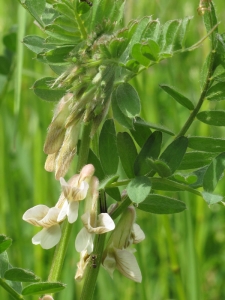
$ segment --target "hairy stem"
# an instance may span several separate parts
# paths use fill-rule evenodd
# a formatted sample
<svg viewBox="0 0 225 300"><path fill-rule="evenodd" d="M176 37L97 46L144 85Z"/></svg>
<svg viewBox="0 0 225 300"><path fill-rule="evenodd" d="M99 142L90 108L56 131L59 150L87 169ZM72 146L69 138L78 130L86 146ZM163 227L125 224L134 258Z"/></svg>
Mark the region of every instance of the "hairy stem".
<svg viewBox="0 0 225 300"><path fill-rule="evenodd" d="M12 288L10 287L4 279L0 278L0 286L1 286L15 299L20 299L18 300L24 299L23 296L18 293Z"/></svg>
<svg viewBox="0 0 225 300"><path fill-rule="evenodd" d="M214 38L212 38L211 41L212 41L211 46L211 52L209 56L208 70L207 73L201 94L197 104L195 108L192 112L184 125L176 137L177 138L184 135L188 130L193 122L201 107L203 103L210 85L211 76L212 76L214 70L213 69L216 54L214 42ZM210 21L212 29L210 32L210 33L214 34L214 30L217 26L217 25L213 27L212 20L210 17L211 23ZM209 12L208 12L209 14L211 13Z"/></svg>

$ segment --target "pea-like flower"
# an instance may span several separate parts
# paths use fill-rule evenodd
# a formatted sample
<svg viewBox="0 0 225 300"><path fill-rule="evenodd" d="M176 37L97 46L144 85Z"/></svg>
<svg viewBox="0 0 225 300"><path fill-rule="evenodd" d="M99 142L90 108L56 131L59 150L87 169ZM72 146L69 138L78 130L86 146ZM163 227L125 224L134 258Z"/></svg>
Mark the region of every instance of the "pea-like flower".
<svg viewBox="0 0 225 300"><path fill-rule="evenodd" d="M104 268L108 271L111 277L113 277L113 273L115 269L118 269L123 275L132 280L136 282L142 282L142 277L141 272L136 259L133 253L135 250L129 247L133 244L141 242L145 237L143 232L138 225L134 223L136 215L134 207L130 206L122 215L118 223L109 240L105 251L104 251L102 263Z"/></svg>
<svg viewBox="0 0 225 300"><path fill-rule="evenodd" d="M35 226L43 227L43 229L35 235L32 239L32 243L36 245L39 244L45 249L49 249L55 246L59 241L61 237L61 230L60 225L59 225L57 220L60 210L59 208L55 207L50 208L45 205L37 205L32 208L28 209L24 214L23 216L23 220Z"/></svg>
<svg viewBox="0 0 225 300"><path fill-rule="evenodd" d="M93 165L89 164L83 167L80 173L75 175L67 182L62 178L60 178L60 182L62 187L62 193L56 206L56 207L60 208L60 212L57 221L60 222L66 218L67 215L69 223L72 223L76 221L78 216L79 201L81 201L85 199L87 195L89 188L89 184L93 174L95 170Z"/></svg>
<svg viewBox="0 0 225 300"><path fill-rule="evenodd" d="M78 234L75 241L75 247L78 252L81 252L86 250L88 254L92 253L93 249L93 245L95 234L103 234L107 232L112 231L115 227L114 222L108 213L100 213L97 217L97 202L99 194L98 191L99 180L94 176L91 180L90 185L86 199L85 204L85 213L81 217L84 226Z"/></svg>

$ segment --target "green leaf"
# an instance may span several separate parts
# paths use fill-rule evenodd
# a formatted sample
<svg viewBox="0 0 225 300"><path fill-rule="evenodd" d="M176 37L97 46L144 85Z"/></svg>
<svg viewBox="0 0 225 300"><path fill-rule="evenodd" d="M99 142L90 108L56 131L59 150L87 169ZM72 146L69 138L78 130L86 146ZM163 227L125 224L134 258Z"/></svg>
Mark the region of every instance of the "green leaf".
<svg viewBox="0 0 225 300"><path fill-rule="evenodd" d="M0 253L4 252L4 251L10 247L12 243L12 239L4 235L0 235Z"/></svg>
<svg viewBox="0 0 225 300"><path fill-rule="evenodd" d="M160 177L167 177L171 176L172 173L170 167L163 161L158 159L154 160L152 159L148 159L148 163L149 162L152 169L156 172L157 172Z"/></svg>
<svg viewBox="0 0 225 300"><path fill-rule="evenodd" d="M162 32L160 38L159 43L161 51L162 52L170 53L172 51L176 36L181 23L180 20L170 20L165 23L162 28Z"/></svg>
<svg viewBox="0 0 225 300"><path fill-rule="evenodd" d="M73 21L75 20L75 17L73 9L66 4L64 3L56 3L58 4L54 4L54 6L55 10L59 12L60 13Z"/></svg>
<svg viewBox="0 0 225 300"><path fill-rule="evenodd" d="M40 25L44 26L44 24L40 17L44 11L45 10L45 6L46 2L45 0L37 0L39 1L33 0L20 0L20 2L29 12L35 19Z"/></svg>
<svg viewBox="0 0 225 300"><path fill-rule="evenodd" d="M18 32L14 31L9 33L5 35L4 34L3 41L3 42L6 48L8 48L10 51L15 52L16 52L17 46L17 33Z"/></svg>
<svg viewBox="0 0 225 300"><path fill-rule="evenodd" d="M0 256L0 278L4 278L4 274L9 268L9 266L8 255L6 251L5 251L1 253Z"/></svg>
<svg viewBox="0 0 225 300"><path fill-rule="evenodd" d="M112 94L111 100L113 115L114 119L120 124L125 127L129 129L133 128L133 120L125 116L119 107L117 101L116 90L114 90Z"/></svg>
<svg viewBox="0 0 225 300"><path fill-rule="evenodd" d="M225 100L225 83L223 82L219 82L214 85L207 91L206 98L211 101L216 101Z"/></svg>
<svg viewBox="0 0 225 300"><path fill-rule="evenodd" d="M144 124L146 122L143 120L139 117L138 117L134 119L136 120L135 121L133 125L133 129L130 129L130 132L137 143L137 144L142 148L144 144L152 132L151 131L149 127ZM136 122L139 121L140 121L140 123Z"/></svg>
<svg viewBox="0 0 225 300"><path fill-rule="evenodd" d="M161 84L160 87L167 93L176 101L183 106L190 110L193 110L194 108L194 106L192 102L186 97L176 90L175 91L174 87L165 84Z"/></svg>
<svg viewBox="0 0 225 300"><path fill-rule="evenodd" d="M98 190L99 188L99 190L103 190L107 187L112 183L116 182L118 180L119 176L120 175L111 175L106 177L100 182Z"/></svg>
<svg viewBox="0 0 225 300"><path fill-rule="evenodd" d="M204 61L200 74L200 83L201 91L203 90L208 74L210 60L211 58L211 52Z"/></svg>
<svg viewBox="0 0 225 300"><path fill-rule="evenodd" d="M180 170L194 169L199 168L205 166L209 164L216 154L215 153L195 151L191 151L193 152L186 152L181 163L178 168Z"/></svg>
<svg viewBox="0 0 225 300"><path fill-rule="evenodd" d="M73 46L62 46L55 49L49 51L45 53L45 56L50 65L57 65L61 66L62 65L67 65L71 63L68 60L69 56L69 52L75 47Z"/></svg>
<svg viewBox="0 0 225 300"><path fill-rule="evenodd" d="M171 177L175 180L186 184L193 184L197 182L198 178L198 176L197 175L193 173L185 174L180 173L176 173Z"/></svg>
<svg viewBox="0 0 225 300"><path fill-rule="evenodd" d="M7 270L4 275L4 278L8 280L14 281L25 282L33 282L40 281L40 278L36 276L33 272L24 269L18 268L12 268L8 270Z"/></svg>
<svg viewBox="0 0 225 300"><path fill-rule="evenodd" d="M22 295L26 296L36 294L40 294L55 293L60 291L64 289L66 286L65 284L57 282L42 282L38 283L34 283L25 287L22 291Z"/></svg>
<svg viewBox="0 0 225 300"><path fill-rule="evenodd" d="M207 137L203 137L193 136L188 138L188 147L196 150L208 152L224 152L225 150L225 139L215 138Z"/></svg>
<svg viewBox="0 0 225 300"><path fill-rule="evenodd" d="M102 167L105 173L105 174L109 175L116 174L118 166L119 160L117 149L117 144L116 133L114 123L112 119L107 119L104 123L100 134L99 141L99 154Z"/></svg>
<svg viewBox="0 0 225 300"><path fill-rule="evenodd" d="M29 35L25 37L24 36L23 42L26 46L29 49L35 53L38 54L44 51L44 49L51 49L55 47L52 45L47 44L45 41L45 39L38 36Z"/></svg>
<svg viewBox="0 0 225 300"><path fill-rule="evenodd" d="M116 90L116 95L117 103L119 107L122 112L126 117L130 118L134 117L140 113L141 106L140 105L140 100L137 92L136 91L130 84L126 83L123 83L119 85Z"/></svg>
<svg viewBox="0 0 225 300"><path fill-rule="evenodd" d="M150 62L150 59L143 55L142 52L142 48L143 44L139 43L137 43L133 45L131 53L133 58L139 63L142 65L146 67L149 66Z"/></svg>
<svg viewBox="0 0 225 300"><path fill-rule="evenodd" d="M160 158L161 160L165 161L171 170L171 171L173 174L175 170L177 170L185 154L186 150L188 146L188 140L186 137L182 136L172 142L164 151L161 155Z"/></svg>
<svg viewBox="0 0 225 300"><path fill-rule="evenodd" d="M142 35L142 39L153 40L157 42L159 36L160 30L160 24L159 20L151 20L148 24L144 31Z"/></svg>
<svg viewBox="0 0 225 300"><path fill-rule="evenodd" d="M126 132L122 132L124 133L118 133L117 136L117 140L118 154L119 154L122 165L125 172L129 179L135 177L134 170L134 163L137 156L137 151L134 143L132 139L128 133Z"/></svg>
<svg viewBox="0 0 225 300"><path fill-rule="evenodd" d="M197 119L200 121L209 125L220 126L225 126L225 111L221 111L218 110L214 111L203 111L197 114Z"/></svg>
<svg viewBox="0 0 225 300"><path fill-rule="evenodd" d="M187 191L193 194L200 196L201 194L201 193L190 186L186 184L176 182L176 181L170 179L164 178L151 178L152 184L152 188L153 190L172 191Z"/></svg>
<svg viewBox="0 0 225 300"><path fill-rule="evenodd" d="M113 58L114 57L120 57L122 55L126 48L129 42L129 40L127 39L115 39L111 41L109 45L109 50Z"/></svg>
<svg viewBox="0 0 225 300"><path fill-rule="evenodd" d="M144 201L137 206L138 209L148 212L156 214L172 214L181 212L187 209L186 204L183 202L169 197L156 194L150 194Z"/></svg>
<svg viewBox="0 0 225 300"><path fill-rule="evenodd" d="M89 150L89 154L87 162L93 165L94 165L95 169L95 176L100 180L104 179L105 175L101 165L100 161L94 152L90 149Z"/></svg>
<svg viewBox="0 0 225 300"><path fill-rule="evenodd" d="M205 173L203 180L203 186L204 190L210 193L213 192L216 187L218 182L221 178L223 174L225 167L225 152L222 153L213 159Z"/></svg>
<svg viewBox="0 0 225 300"><path fill-rule="evenodd" d="M186 34L190 21L193 17L185 17L185 18L181 20L181 23L177 37L176 43L177 49L185 47L184 46Z"/></svg>
<svg viewBox="0 0 225 300"><path fill-rule="evenodd" d="M146 122L140 118L135 118L135 122L139 124L140 125L150 128L152 128L157 130L168 134L173 136L175 134L172 131L165 127L161 125L151 123L147 122Z"/></svg>
<svg viewBox="0 0 225 300"><path fill-rule="evenodd" d="M217 203L223 201L223 196L219 195L212 194L204 191L203 190L202 195L203 199L207 202L208 205L216 204Z"/></svg>
<svg viewBox="0 0 225 300"><path fill-rule="evenodd" d="M10 65L11 65L10 61L7 57L3 56L0 56L0 74L7 75L9 73L10 69Z"/></svg>
<svg viewBox="0 0 225 300"><path fill-rule="evenodd" d="M138 204L145 200L146 196L147 197L151 190L151 182L148 177L140 176L141 177L136 177L130 181L130 182L127 187L127 193L131 201Z"/></svg>
<svg viewBox="0 0 225 300"><path fill-rule="evenodd" d="M58 101L65 95L66 91L66 90L58 88L51 88L51 86L55 80L55 78L49 77L45 77L41 79L36 81L33 86L34 92L37 96L44 100L49 101Z"/></svg>
<svg viewBox="0 0 225 300"><path fill-rule="evenodd" d="M156 159L158 156L160 152L162 140L162 133L158 131L154 131L156 132L152 133L145 143L143 147L137 157L134 164L134 172L137 176L144 175L148 173L152 170L151 165L149 161L149 157L150 158Z"/></svg>
<svg viewBox="0 0 225 300"><path fill-rule="evenodd" d="M116 187L114 188L106 188L105 191L110 197L117 201L121 201L121 195L119 190L120 189Z"/></svg>
<svg viewBox="0 0 225 300"><path fill-rule="evenodd" d="M158 61L159 57L159 51L160 53L159 45L153 40L149 39L147 45L142 45L141 50L141 54L142 52L143 56L148 58L149 60L154 61Z"/></svg>

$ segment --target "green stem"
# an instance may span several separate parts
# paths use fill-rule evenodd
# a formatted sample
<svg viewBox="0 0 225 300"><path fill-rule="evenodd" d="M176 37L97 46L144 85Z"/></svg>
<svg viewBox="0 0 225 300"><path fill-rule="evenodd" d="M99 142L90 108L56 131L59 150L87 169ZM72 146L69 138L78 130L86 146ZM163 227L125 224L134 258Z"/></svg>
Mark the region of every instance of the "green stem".
<svg viewBox="0 0 225 300"><path fill-rule="evenodd" d="M71 224L66 220L65 219L63 226L62 232L62 236L56 248L53 259L48 279L48 281L57 281L59 280L63 264L66 253L73 224ZM89 151L90 141L91 122L89 123L85 123L83 127L83 131L82 136L77 166L77 172L85 165L87 160Z"/></svg>
<svg viewBox="0 0 225 300"><path fill-rule="evenodd" d="M171 269L173 273L176 280L176 284L175 282L177 293L177 298L180 300L184 300L186 299L184 289L181 278L179 265L177 259L177 258L174 241L173 242L171 227L169 220L169 216L165 215L163 217L163 222L166 233L166 237L168 245L168 250L170 259Z"/></svg>
<svg viewBox="0 0 225 300"><path fill-rule="evenodd" d="M22 295L16 292L14 289L10 287L4 279L0 278L0 284L13 298L21 300L22 299L24 299Z"/></svg>
<svg viewBox="0 0 225 300"><path fill-rule="evenodd" d="M210 81L214 70L213 69L216 53L216 52L214 49L214 39L212 38L211 52L209 58L208 70L207 73L201 94L197 104L195 108L192 112L184 125L176 137L177 138L184 135L188 130L193 122L201 107L203 103L206 96L208 90L210 86ZM209 33L213 32L214 30L218 25L217 23L217 25L213 27L211 31ZM212 20L211 23L212 25Z"/></svg>
<svg viewBox="0 0 225 300"><path fill-rule="evenodd" d="M104 245L106 236L106 234L99 234L101 235L96 235L93 252L90 257L89 264L86 268L87 268L87 272L85 276L85 279L81 295L80 300L91 300L93 297L94 292L101 263L104 249ZM102 192L101 194L100 192L100 207L104 207L105 197Z"/></svg>

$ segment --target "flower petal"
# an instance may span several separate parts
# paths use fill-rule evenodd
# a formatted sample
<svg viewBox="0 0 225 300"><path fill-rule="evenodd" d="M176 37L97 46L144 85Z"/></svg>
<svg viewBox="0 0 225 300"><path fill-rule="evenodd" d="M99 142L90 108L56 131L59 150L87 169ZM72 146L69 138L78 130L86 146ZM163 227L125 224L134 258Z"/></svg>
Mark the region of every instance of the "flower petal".
<svg viewBox="0 0 225 300"><path fill-rule="evenodd" d="M73 223L77 220L78 214L79 202L74 201L70 203L69 202L68 215L67 213L68 217L68 221L69 223Z"/></svg>
<svg viewBox="0 0 225 300"><path fill-rule="evenodd" d="M59 222L63 221L66 217L68 213L69 207L68 201L66 199L61 209L57 219L57 222Z"/></svg>
<svg viewBox="0 0 225 300"><path fill-rule="evenodd" d="M144 233L138 224L134 223L133 225L132 232L133 243L135 244L139 243L143 240L145 239L145 235Z"/></svg>
<svg viewBox="0 0 225 300"><path fill-rule="evenodd" d="M116 261L115 257L111 254L107 253L107 255L103 261L102 263L103 267L107 270L111 277L112 279L113 277L113 273L116 267Z"/></svg>
<svg viewBox="0 0 225 300"><path fill-rule="evenodd" d="M58 216L60 212L60 209L56 207L52 207L52 209L51 207L45 217L41 220L40 219L39 223L42 227L47 228L52 226L58 223L57 220Z"/></svg>
<svg viewBox="0 0 225 300"><path fill-rule="evenodd" d="M59 225L57 224L51 227L42 229L42 230L35 235L32 239L32 243L36 245L39 244L40 244L43 249L49 249L55 246L59 241L61 237L61 229Z"/></svg>
<svg viewBox="0 0 225 300"><path fill-rule="evenodd" d="M79 175L75 175L73 179L74 182L72 183L66 183L66 181L61 176L60 181L65 197L68 199L69 202L75 201L79 201L82 200L86 197L89 186L87 182L83 181L78 185L78 183Z"/></svg>
<svg viewBox="0 0 225 300"><path fill-rule="evenodd" d="M88 254L92 253L93 249L93 234L89 233L86 229L87 228L83 227L78 234L75 241L75 247L78 252L83 252L81 251L87 250L87 252Z"/></svg>
<svg viewBox="0 0 225 300"><path fill-rule="evenodd" d="M100 234L108 232L114 230L115 226L115 224L114 222L108 213L102 213L98 215L97 226L97 228L96 229L98 234Z"/></svg>
<svg viewBox="0 0 225 300"><path fill-rule="evenodd" d="M27 210L24 214L22 218L23 218L23 220L33 225L38 226L42 226L39 221L43 219L47 214L50 208L45 205L37 205Z"/></svg>
<svg viewBox="0 0 225 300"><path fill-rule="evenodd" d="M127 250L115 249L115 251L116 265L117 269L125 276L130 279L136 282L140 282L142 281L142 277L141 272L139 266L135 257L132 253Z"/></svg>

